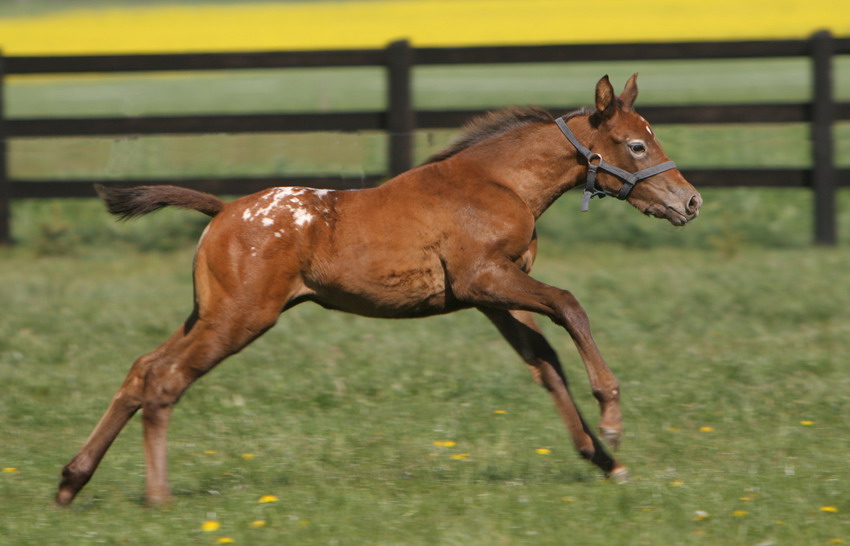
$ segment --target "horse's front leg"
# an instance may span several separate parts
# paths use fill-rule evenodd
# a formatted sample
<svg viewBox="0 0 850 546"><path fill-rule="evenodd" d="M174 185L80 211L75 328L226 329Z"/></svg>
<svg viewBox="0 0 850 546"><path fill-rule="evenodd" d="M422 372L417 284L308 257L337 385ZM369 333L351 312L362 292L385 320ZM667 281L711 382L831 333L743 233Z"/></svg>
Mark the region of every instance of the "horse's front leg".
<svg viewBox="0 0 850 546"><path fill-rule="evenodd" d="M592 392L599 404L601 416L599 424L599 429L607 443L615 448L619 446L623 431L622 416L620 404L620 388L617 380L605 362L591 334L588 317L582 306L569 292L564 292L563 297L569 311L567 314L568 318L563 324L572 337L584 364L590 381Z"/></svg>
<svg viewBox="0 0 850 546"><path fill-rule="evenodd" d="M619 387L615 378L606 365L591 335L587 315L574 297L569 292L538 282L509 262L491 265L484 274L466 276L454 286L456 295L484 310L514 347L532 366L535 374L551 392L552 385L564 384L564 395L554 397L567 425L583 454L588 442L575 434L576 421L568 418L568 394L564 377L554 351L545 340L529 315L523 311L543 314L566 329L575 343L588 371L594 396L599 400L602 417L600 427L607 441L616 446L622 433L622 416L619 403ZM602 449L593 435L580 420L586 434L593 439L594 449ZM615 473L619 466L609 455L613 468L600 467L610 474Z"/></svg>
<svg viewBox="0 0 850 546"><path fill-rule="evenodd" d="M549 392L579 452L606 472L619 478L625 478L625 468L620 466L616 462L605 450L583 419L569 392L569 385L556 353L540 331L532 314L525 311L507 311L495 309L480 309L494 324L529 367L535 380Z"/></svg>

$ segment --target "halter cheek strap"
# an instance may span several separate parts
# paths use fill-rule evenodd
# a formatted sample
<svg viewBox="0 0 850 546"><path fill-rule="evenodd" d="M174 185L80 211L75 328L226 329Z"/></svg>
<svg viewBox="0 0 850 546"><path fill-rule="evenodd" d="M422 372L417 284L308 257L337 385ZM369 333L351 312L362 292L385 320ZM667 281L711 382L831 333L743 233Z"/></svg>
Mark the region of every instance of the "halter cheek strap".
<svg viewBox="0 0 850 546"><path fill-rule="evenodd" d="M626 171L603 160L601 155L592 151L580 143L574 134L569 128L563 118L556 118L555 122L568 140L588 162L588 169L584 194L582 201L582 211L586 212L589 208L589 202L592 197L603 197L607 195L614 196L621 200L625 200L638 182L663 172L676 168L676 164L672 160L632 173ZM596 186L596 179L597 173L600 169L613 175L624 182L618 193L609 192Z"/></svg>

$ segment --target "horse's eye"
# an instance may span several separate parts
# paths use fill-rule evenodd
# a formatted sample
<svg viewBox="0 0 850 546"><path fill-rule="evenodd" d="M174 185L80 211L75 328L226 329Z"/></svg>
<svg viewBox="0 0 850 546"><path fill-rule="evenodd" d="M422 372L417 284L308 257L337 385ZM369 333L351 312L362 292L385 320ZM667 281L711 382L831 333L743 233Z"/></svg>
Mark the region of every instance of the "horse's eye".
<svg viewBox="0 0 850 546"><path fill-rule="evenodd" d="M644 143L640 142L634 142L629 144L629 149L635 154L642 154L646 152L646 147Z"/></svg>

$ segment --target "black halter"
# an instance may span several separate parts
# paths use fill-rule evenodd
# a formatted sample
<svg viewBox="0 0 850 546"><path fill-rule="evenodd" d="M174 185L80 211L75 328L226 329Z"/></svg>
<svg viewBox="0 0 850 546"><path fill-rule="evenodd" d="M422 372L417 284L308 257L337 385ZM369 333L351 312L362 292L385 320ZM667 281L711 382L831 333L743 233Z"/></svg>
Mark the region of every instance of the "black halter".
<svg viewBox="0 0 850 546"><path fill-rule="evenodd" d="M581 144L565 122L564 117L569 118L581 112L577 113L554 119L557 125L569 141L581 155L585 157L588 163L588 170L584 194L582 200L582 211L587 211L589 207L589 202L592 197L602 197L609 195L616 197L621 200L625 200L635 185L639 182L662 172L676 168L676 164L672 160L632 173L621 169L604 161L601 155L592 151ZM609 192L596 186L596 173L600 169L615 176L624 182L618 193Z"/></svg>

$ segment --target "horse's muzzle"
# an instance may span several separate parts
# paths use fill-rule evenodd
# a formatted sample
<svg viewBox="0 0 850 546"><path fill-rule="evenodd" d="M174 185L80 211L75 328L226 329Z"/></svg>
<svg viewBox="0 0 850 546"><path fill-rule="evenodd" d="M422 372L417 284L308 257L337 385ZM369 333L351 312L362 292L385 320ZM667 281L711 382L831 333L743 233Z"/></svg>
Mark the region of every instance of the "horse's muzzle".
<svg viewBox="0 0 850 546"><path fill-rule="evenodd" d="M681 226L692 220L698 216L702 202L702 199L699 193L695 193L682 204L668 205L663 209L651 207L646 212L660 218L665 218L672 224L676 226Z"/></svg>

